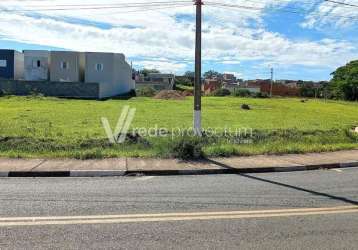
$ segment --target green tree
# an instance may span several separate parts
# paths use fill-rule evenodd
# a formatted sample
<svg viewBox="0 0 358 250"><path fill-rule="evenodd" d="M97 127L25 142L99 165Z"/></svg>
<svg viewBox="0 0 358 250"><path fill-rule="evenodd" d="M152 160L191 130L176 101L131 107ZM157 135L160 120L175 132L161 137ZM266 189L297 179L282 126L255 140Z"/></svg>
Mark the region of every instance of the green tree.
<svg viewBox="0 0 358 250"><path fill-rule="evenodd" d="M145 68L139 72L145 76L143 77L148 77L150 73L160 73L160 71L156 69L148 69Z"/></svg>
<svg viewBox="0 0 358 250"><path fill-rule="evenodd" d="M204 73L204 78L209 79L211 79L215 77L221 78L222 76L222 74L218 72L213 70L210 70Z"/></svg>
<svg viewBox="0 0 358 250"><path fill-rule="evenodd" d="M186 71L184 74L184 76L190 78L194 78L195 76L195 72L191 71Z"/></svg>
<svg viewBox="0 0 358 250"><path fill-rule="evenodd" d="M347 100L354 101L358 101L358 60L354 60L356 61L352 61L346 65L339 68L331 74L333 77L330 83L330 89L334 98Z"/></svg>

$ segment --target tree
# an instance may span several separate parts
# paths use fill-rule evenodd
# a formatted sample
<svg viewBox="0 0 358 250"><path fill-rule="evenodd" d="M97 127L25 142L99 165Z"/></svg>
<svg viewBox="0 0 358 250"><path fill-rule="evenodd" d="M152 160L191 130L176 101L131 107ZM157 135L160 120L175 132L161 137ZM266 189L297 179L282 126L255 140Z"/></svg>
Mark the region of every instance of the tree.
<svg viewBox="0 0 358 250"><path fill-rule="evenodd" d="M356 61L352 61L346 65L339 68L331 74L333 77L331 81L329 86L334 98L347 100L354 101L358 101L358 60L354 60Z"/></svg>
<svg viewBox="0 0 358 250"><path fill-rule="evenodd" d="M195 72L190 71L186 71L184 74L185 77L190 78L194 78L195 76Z"/></svg>
<svg viewBox="0 0 358 250"><path fill-rule="evenodd" d="M160 71L156 69L148 69L145 68L139 72L145 76L143 77L148 77L150 73L160 73Z"/></svg>
<svg viewBox="0 0 358 250"><path fill-rule="evenodd" d="M213 70L210 70L204 73L204 78L209 79L211 79L215 77L220 78L222 77L222 74L218 72Z"/></svg>

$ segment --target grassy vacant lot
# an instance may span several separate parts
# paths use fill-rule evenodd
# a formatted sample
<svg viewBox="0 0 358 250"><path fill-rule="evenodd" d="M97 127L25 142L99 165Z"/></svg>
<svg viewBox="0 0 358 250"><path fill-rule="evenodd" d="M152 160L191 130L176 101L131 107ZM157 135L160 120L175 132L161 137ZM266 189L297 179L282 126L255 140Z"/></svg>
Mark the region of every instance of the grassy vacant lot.
<svg viewBox="0 0 358 250"><path fill-rule="evenodd" d="M0 156L15 157L60 157L93 158L122 156L145 157L171 157L171 145L181 139L168 137L144 138L138 141L128 141L122 145L113 145L109 143L101 123L101 117L107 117L114 128L122 108L126 105L138 109L131 128L145 128L156 127L169 129L176 128L190 128L192 123L192 107L193 99L189 97L185 101L157 100L149 98L135 98L128 100L95 101L89 100L70 100L53 98L33 97L19 97L7 96L0 98ZM222 97L204 97L203 102L203 126L207 128L214 128L222 132L227 128L232 131L236 129L253 128L253 137L249 137L251 143L238 143L235 137L226 138L222 134L212 139L205 139L203 149L206 156L217 156L290 153L313 152L358 148L358 137L351 130L354 126L358 126L358 103L312 100L303 103L298 99L265 99ZM249 104L253 110L243 110L239 107L244 103Z"/></svg>

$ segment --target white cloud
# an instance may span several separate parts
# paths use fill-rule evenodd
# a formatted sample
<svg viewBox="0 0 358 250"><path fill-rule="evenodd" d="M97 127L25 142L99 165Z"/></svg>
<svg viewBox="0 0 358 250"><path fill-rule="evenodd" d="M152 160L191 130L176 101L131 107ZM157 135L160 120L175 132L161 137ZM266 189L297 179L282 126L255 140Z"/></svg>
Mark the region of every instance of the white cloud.
<svg viewBox="0 0 358 250"><path fill-rule="evenodd" d="M357 8L351 7L330 2L323 1L322 3L318 4L314 10L309 14L307 16L305 20L302 24L302 27L320 29L325 27L328 25L337 28L347 28L357 24L358 23ZM352 1L344 0L339 0L342 2L352 4ZM358 5L358 2L355 3Z"/></svg>
<svg viewBox="0 0 358 250"><path fill-rule="evenodd" d="M158 60L151 61L145 60L136 60L134 66L136 66L142 68L153 69L157 69L161 71L162 72L168 72L172 73L179 72L184 72L187 65L183 63L177 63L168 61Z"/></svg>
<svg viewBox="0 0 358 250"><path fill-rule="evenodd" d="M123 53L132 58L140 58L133 64L145 67L155 67L165 71L183 72L194 57L194 26L193 19L194 7L189 3L187 7L143 12L129 12L135 9L51 11L31 12L25 14L6 12L0 14L0 36L9 40L82 51L110 51ZM319 67L334 67L358 56L357 49L349 42L342 40L331 40L323 39L315 41L305 40L292 40L278 33L267 31L261 20L266 10L251 12L233 12L228 10L205 6L204 13L203 54L204 60L214 61L223 64L239 64L244 61L251 60L260 60L275 65L299 65ZM33 6L61 4L99 4L94 0L46 0L41 2L37 1L1 1L0 8L18 8L31 9L40 8ZM281 7L286 5L291 1L261 0L262 4L240 0L223 2L227 3L267 7ZM128 2L128 0L103 0L100 4L113 4ZM186 18L177 19L176 15L186 15Z"/></svg>

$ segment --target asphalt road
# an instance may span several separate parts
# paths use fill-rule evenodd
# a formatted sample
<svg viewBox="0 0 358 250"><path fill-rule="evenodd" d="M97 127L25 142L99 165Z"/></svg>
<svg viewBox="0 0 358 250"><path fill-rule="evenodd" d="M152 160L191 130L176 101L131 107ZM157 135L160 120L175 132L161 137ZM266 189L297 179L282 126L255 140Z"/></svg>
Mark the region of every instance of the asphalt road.
<svg viewBox="0 0 358 250"><path fill-rule="evenodd" d="M316 214L311 214L305 210L310 208L354 207L358 205L358 169L344 169L305 172L238 175L156 177L86 178L40 178L20 179L4 178L0 179L0 249L44 249L53 248L76 249L188 249L358 249L358 211L339 210L331 212L321 211ZM128 219L127 214L141 214L141 218ZM40 217L45 221L38 221L18 217ZM9 218L14 221L14 225L5 224ZM297 209L297 213L286 214L293 208ZM91 216L95 217L97 221L91 221ZM110 216L107 220L102 216ZM80 219L73 216L82 216Z"/></svg>

